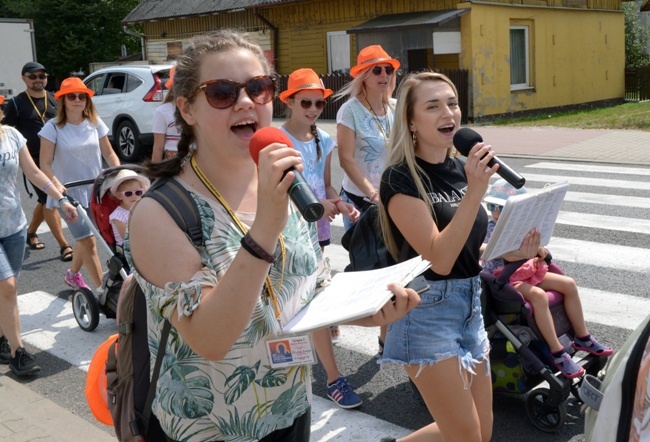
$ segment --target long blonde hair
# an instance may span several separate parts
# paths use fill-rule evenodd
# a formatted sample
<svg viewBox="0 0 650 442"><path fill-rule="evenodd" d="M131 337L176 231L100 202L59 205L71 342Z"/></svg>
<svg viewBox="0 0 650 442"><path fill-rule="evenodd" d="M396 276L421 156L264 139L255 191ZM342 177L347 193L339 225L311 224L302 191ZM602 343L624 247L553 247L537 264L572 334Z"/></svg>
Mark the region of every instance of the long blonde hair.
<svg viewBox="0 0 650 442"><path fill-rule="evenodd" d="M86 103L82 114L84 118L89 120L96 127L98 123L98 115L96 109L92 100L90 96L86 95ZM60 127L63 128L67 122L68 119L65 105L66 95L63 95L60 100L57 109L57 114L55 124Z"/></svg>
<svg viewBox="0 0 650 442"><path fill-rule="evenodd" d="M408 74L402 81L398 90L395 114L392 133L390 141L390 151L386 166L407 165L408 174L415 184L420 196L426 203L435 221L437 222L432 202L422 180L427 180L427 184L430 184L429 179L423 169L416 163L415 146L413 139L413 134L410 130L409 126L414 114L414 108L417 97L416 90L424 81L441 81L450 85L457 97L457 88L448 77L439 73L426 71L417 73ZM399 251L390 226L390 217L385 206L380 201L378 208L383 239L393 259L397 260ZM381 186L390 185L390 182L382 181ZM453 150L448 148L447 155L451 156ZM392 173L400 173L393 169Z"/></svg>
<svg viewBox="0 0 650 442"><path fill-rule="evenodd" d="M354 97L361 101L365 99L367 95L365 80L372 75L372 66L369 66L368 68L362 71L339 91L332 96L335 101L346 97ZM390 100L396 88L396 81L397 71L393 75L389 76L389 86L382 96L382 102L392 107Z"/></svg>

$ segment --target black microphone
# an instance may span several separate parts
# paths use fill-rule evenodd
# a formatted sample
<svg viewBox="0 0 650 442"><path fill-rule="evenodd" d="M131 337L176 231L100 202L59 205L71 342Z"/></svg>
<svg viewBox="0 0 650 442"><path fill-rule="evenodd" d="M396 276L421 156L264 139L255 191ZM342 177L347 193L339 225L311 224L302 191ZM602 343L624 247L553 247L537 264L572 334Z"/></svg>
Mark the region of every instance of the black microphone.
<svg viewBox="0 0 650 442"><path fill-rule="evenodd" d="M463 156L467 157L474 145L480 142L483 142L481 135L469 128L460 128L453 137L453 143L456 148ZM495 163L499 165L497 173L510 184L517 189L523 187L525 183L525 179L499 159L496 155L487 163L488 167L492 167Z"/></svg>
<svg viewBox="0 0 650 442"><path fill-rule="evenodd" d="M294 172L294 179L288 192L291 199L305 220L309 222L316 222L324 215L324 207L302 175L296 168L292 167L288 170ZM281 143L293 148L292 143L288 136L281 130L275 127L269 126L260 129L255 132L252 137L249 145L249 149L251 156L256 164L258 163L259 155L260 150L273 143Z"/></svg>

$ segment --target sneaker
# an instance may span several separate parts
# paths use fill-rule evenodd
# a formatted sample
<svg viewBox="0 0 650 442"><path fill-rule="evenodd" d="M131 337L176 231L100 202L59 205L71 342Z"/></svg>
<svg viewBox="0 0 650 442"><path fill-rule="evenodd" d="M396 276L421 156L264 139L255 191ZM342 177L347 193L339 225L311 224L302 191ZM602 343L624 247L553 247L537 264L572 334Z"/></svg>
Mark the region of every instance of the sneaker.
<svg viewBox="0 0 650 442"><path fill-rule="evenodd" d="M73 276L69 268L68 270L67 268L66 273L64 280L65 284L72 288L74 290L79 290L77 289L82 288L91 289L84 281L82 276L80 272L77 273Z"/></svg>
<svg viewBox="0 0 650 442"><path fill-rule="evenodd" d="M571 379L583 376L585 372L584 368L574 362L570 355L566 352L562 352L562 353L559 357L555 357L551 354L551 360L554 366L567 378Z"/></svg>
<svg viewBox="0 0 650 442"><path fill-rule="evenodd" d="M362 401L358 395L354 391L354 387L349 384L346 377L342 376L327 387L327 394L329 398L342 408L349 409L359 407L362 403Z"/></svg>
<svg viewBox="0 0 650 442"><path fill-rule="evenodd" d="M6 337L1 335L0 340L0 364L8 364L11 358L11 353L10 346Z"/></svg>
<svg viewBox="0 0 650 442"><path fill-rule="evenodd" d="M601 357L605 357L609 356L613 353L613 349L611 347L607 347L603 345L590 335L588 339L584 341L578 338L574 338L573 347L576 351L584 351L597 356Z"/></svg>
<svg viewBox="0 0 650 442"><path fill-rule="evenodd" d="M32 375L33 374L40 371L41 367L36 364L35 357L24 348L18 348L16 351L15 357L11 358L9 365L13 372L18 376Z"/></svg>

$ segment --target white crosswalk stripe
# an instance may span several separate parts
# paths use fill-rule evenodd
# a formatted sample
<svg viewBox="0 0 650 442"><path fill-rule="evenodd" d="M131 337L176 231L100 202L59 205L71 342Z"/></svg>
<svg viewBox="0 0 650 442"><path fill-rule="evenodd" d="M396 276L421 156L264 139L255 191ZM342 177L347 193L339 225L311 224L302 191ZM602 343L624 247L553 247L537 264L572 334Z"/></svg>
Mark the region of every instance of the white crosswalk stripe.
<svg viewBox="0 0 650 442"><path fill-rule="evenodd" d="M579 285L585 318L589 323L629 331L637 327L650 311L650 298L628 291L630 282L624 279L637 276L644 283L649 282L650 258L650 199L638 195L650 190L650 168L598 165L578 163L545 161L527 164L525 176L530 187L539 187L545 183L568 181L571 185L558 218L555 233L548 246L556 262L580 271ZM115 331L115 322L102 317L98 329L93 333L86 333L79 329L73 317L70 303L45 292L36 291L19 296L23 338L27 342L85 370L96 347ZM315 396L312 417L312 441L342 440L375 441L389 434L400 437L411 431L362 413L338 409L332 402ZM372 358L377 349L377 330L360 327L341 326L341 336L336 344L339 348ZM333 243L324 250L335 272L342 272L349 261L348 252L339 244ZM332 224L332 229L341 232L344 225L339 215ZM382 370L379 375L385 376L387 385L393 385L390 374ZM616 241L606 242L606 237L618 235ZM597 278L599 272L608 272L606 277ZM39 233L47 231L45 223ZM593 239L602 236L603 240Z"/></svg>

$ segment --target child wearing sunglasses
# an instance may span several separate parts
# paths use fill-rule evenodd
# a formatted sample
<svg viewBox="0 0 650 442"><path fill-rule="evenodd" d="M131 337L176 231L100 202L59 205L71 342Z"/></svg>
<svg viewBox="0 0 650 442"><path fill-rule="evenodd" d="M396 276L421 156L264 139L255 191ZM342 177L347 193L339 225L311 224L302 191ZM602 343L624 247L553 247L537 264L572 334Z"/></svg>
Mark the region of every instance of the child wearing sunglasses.
<svg viewBox="0 0 650 442"><path fill-rule="evenodd" d="M109 216L109 219L115 239L116 244L119 246L123 245L130 212L133 205L144 193L148 188L150 184L149 180L145 177L131 170L123 169L117 173L111 186L110 191L113 197L117 199L120 203Z"/></svg>
<svg viewBox="0 0 650 442"><path fill-rule="evenodd" d="M574 279L565 275L549 272L545 259L547 255L546 248L539 246L536 257L527 260L510 278L510 282L526 300L532 303L535 314L535 321L551 352L551 363L566 377L570 379L582 376L585 372L584 368L574 362L558 339L548 302L546 291L553 290L563 294L565 309L575 333L573 349L604 357L611 355L613 350L597 341L589 332L585 323L577 286ZM517 189L501 178L493 184L488 194L484 199L491 215L484 244L489 241L508 197L528 192L524 187ZM483 272L497 275L502 271L507 261L504 256L483 263Z"/></svg>
<svg viewBox="0 0 650 442"><path fill-rule="evenodd" d="M333 139L325 132L317 128L316 123L326 104L326 100L334 91L325 88L318 74L311 69L303 68L295 71L289 76L287 89L278 96L287 107L287 120L281 128L290 137L294 148L301 153L304 169L303 176L323 205L325 211L323 217L317 222L318 238L321 251L330 243L330 224L338 214L342 214L353 222L357 220L359 212L353 205L341 199L331 183L331 154L336 145ZM356 408L363 403L345 377L339 372L334 355L332 340L339 337L339 328L335 326L328 330L319 330L313 333L314 343L320 360L326 370L328 397L343 408Z"/></svg>

